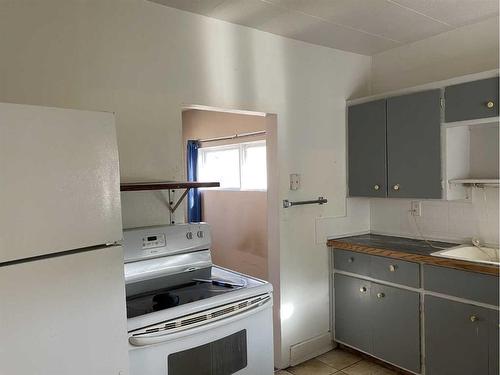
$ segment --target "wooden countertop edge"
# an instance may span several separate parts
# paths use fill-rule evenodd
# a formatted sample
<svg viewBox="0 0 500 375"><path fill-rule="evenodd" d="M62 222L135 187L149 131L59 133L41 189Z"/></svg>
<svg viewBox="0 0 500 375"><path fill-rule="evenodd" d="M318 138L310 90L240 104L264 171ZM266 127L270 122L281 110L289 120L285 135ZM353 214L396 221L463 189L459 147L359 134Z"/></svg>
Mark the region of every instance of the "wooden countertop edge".
<svg viewBox="0 0 500 375"><path fill-rule="evenodd" d="M363 245L349 243L345 242L340 239L331 239L327 241L327 246L345 250L347 250L392 258L435 265L462 270L475 272L497 276L500 276L500 268L496 266L492 266L460 260L417 254L394 250L381 249Z"/></svg>

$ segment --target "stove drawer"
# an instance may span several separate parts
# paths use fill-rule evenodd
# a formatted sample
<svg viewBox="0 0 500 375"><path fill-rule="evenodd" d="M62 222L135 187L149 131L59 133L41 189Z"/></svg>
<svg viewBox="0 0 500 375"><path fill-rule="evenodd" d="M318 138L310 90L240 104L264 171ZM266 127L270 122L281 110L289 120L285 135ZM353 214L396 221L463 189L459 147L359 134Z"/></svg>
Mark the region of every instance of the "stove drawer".
<svg viewBox="0 0 500 375"><path fill-rule="evenodd" d="M247 367L247 330L242 330L233 334L212 342L168 355L168 373L179 375L190 375L194 374L201 375L226 374L233 374ZM196 357L196 361L192 360Z"/></svg>

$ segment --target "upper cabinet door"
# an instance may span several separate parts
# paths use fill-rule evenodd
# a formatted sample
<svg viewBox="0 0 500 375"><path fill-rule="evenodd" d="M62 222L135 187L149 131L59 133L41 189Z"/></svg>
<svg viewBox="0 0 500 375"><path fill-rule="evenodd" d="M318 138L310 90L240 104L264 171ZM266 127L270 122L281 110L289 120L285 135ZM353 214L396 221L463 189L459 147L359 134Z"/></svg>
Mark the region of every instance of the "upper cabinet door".
<svg viewBox="0 0 500 375"><path fill-rule="evenodd" d="M499 112L498 105L499 77L493 78L459 84L446 87L445 92L445 116L446 122L460 121L498 116Z"/></svg>
<svg viewBox="0 0 500 375"><path fill-rule="evenodd" d="M348 109L348 174L349 196L380 197L387 197L387 189L386 152L386 99L372 102L350 106Z"/></svg>
<svg viewBox="0 0 500 375"><path fill-rule="evenodd" d="M387 99L387 139L388 161L388 196L395 198L439 199L442 197L441 178L440 97L440 90L431 90Z"/></svg>

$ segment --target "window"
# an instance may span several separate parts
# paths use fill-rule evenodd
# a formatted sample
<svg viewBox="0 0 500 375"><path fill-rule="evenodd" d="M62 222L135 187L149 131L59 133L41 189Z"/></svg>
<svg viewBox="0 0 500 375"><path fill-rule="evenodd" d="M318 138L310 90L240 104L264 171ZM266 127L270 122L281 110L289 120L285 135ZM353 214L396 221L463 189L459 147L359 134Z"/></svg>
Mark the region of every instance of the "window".
<svg viewBox="0 0 500 375"><path fill-rule="evenodd" d="M265 141L257 141L238 144L201 148L198 151L198 181L219 181L221 185L220 189L237 190L267 190L266 145Z"/></svg>

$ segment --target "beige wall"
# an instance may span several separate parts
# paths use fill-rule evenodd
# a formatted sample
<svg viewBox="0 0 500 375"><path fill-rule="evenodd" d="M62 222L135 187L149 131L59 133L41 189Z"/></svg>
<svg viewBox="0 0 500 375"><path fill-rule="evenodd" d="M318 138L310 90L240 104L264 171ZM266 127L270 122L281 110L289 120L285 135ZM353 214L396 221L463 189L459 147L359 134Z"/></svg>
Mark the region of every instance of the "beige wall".
<svg viewBox="0 0 500 375"><path fill-rule="evenodd" d="M204 191L202 199L203 220L211 224L213 236L213 260L215 264L232 269L263 279L268 280L268 268L267 263L268 259L267 236L267 193L255 191Z"/></svg>
<svg viewBox="0 0 500 375"><path fill-rule="evenodd" d="M419 41L377 54L372 57L372 93L374 94L446 79L498 68L499 60L499 17L494 17L478 23L466 26Z"/></svg>
<svg viewBox="0 0 500 375"><path fill-rule="evenodd" d="M372 67L373 94L450 78L499 68L499 18L496 17L388 51L373 56ZM471 202L433 200L422 202L422 216L415 218L409 214L411 200L401 199L371 199L370 204L370 227L373 232L401 236L408 236L420 238L420 232L428 238L470 243L471 238L477 238L486 243L499 244L499 189L484 189L474 189ZM498 161L492 160L489 165L489 170L496 168ZM496 144L498 148L498 132ZM483 168L485 163L481 160ZM477 141L475 136L472 141Z"/></svg>
<svg viewBox="0 0 500 375"><path fill-rule="evenodd" d="M202 191L202 219L211 225L213 238L213 247L212 256L215 264L263 279L268 280L267 205L267 192L257 191L228 191L208 189ZM228 136L239 134L266 130L266 118L262 116L257 116L206 110L187 110L182 113L183 125L183 138L185 146L189 139L195 140ZM224 144L232 144L256 140L265 139L266 135L260 135L231 140L202 143L202 146L214 146Z"/></svg>
<svg viewBox="0 0 500 375"><path fill-rule="evenodd" d="M185 146L188 139L204 139L221 137L266 130L266 120L264 115L255 115L232 113L213 110L202 110L190 109L182 112L182 128L184 144ZM265 135L260 135L256 136L248 137L233 140L209 142L202 145L204 146L215 146L223 144L231 144L256 140L265 139Z"/></svg>
<svg viewBox="0 0 500 375"><path fill-rule="evenodd" d="M286 305L290 314L275 320L276 364L281 367L289 363L291 346L329 333L329 292L328 251L324 243L315 243L316 218L344 214L346 189L345 98L367 95L371 61L369 57L313 45L174 9L143 0L5 0L0 2L0 101L115 112L122 180L184 180L185 174L181 109L192 104L277 114L277 159L274 171L278 184L273 190L277 197L272 209L275 220L271 223L278 238L274 241L273 262L276 307ZM123 222L125 227L151 225L167 223L169 216L161 193L127 193L122 195ZM328 205L300 207L285 210L278 205L278 199L309 199L319 195L328 197ZM288 173L302 173L302 189L289 191ZM177 220L182 221L184 212L180 209ZM311 349L306 344L303 348L305 354Z"/></svg>

